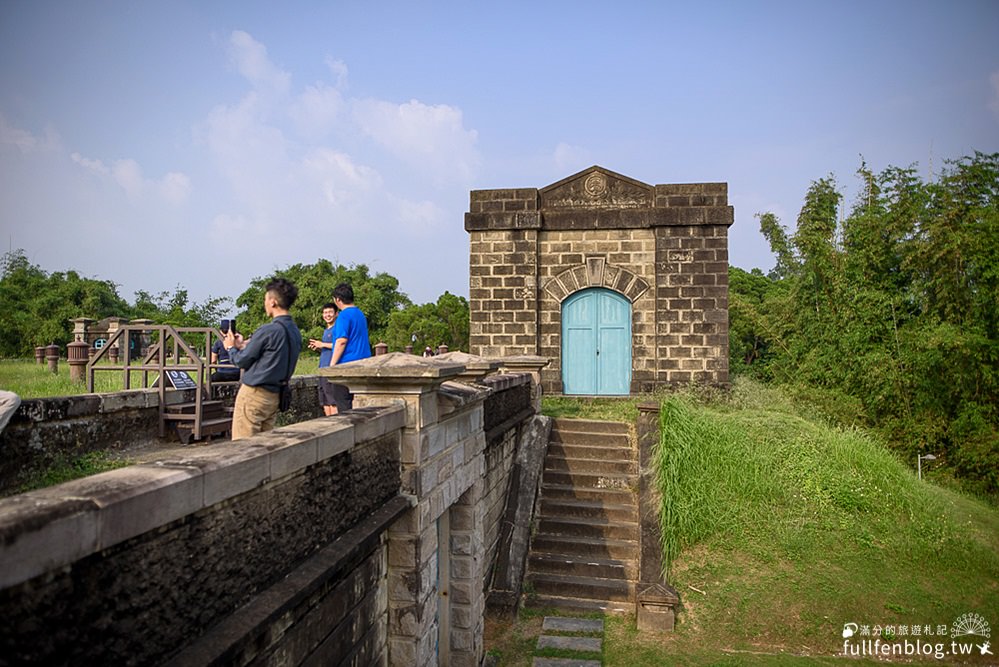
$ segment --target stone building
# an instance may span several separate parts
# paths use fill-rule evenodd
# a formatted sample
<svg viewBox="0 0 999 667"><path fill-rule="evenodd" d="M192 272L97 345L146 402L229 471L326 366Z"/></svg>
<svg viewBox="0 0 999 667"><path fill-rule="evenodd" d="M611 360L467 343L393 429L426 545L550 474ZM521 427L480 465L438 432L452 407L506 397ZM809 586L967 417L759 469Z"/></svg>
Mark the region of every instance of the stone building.
<svg viewBox="0 0 999 667"><path fill-rule="evenodd" d="M542 372L542 389L549 394L584 395L625 395L653 390L656 386L698 383L721 385L728 383L728 229L735 216L727 202L727 183L663 184L652 186L595 165L544 188L521 188L472 191L464 225L470 236L470 353L486 357L537 355L553 360Z"/></svg>

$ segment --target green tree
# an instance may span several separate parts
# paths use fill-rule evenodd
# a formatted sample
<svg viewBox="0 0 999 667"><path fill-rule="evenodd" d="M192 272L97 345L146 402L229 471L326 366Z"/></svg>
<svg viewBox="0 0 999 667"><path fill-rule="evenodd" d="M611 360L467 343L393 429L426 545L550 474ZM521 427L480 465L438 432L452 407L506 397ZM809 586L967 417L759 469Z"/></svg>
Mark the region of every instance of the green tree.
<svg viewBox="0 0 999 667"><path fill-rule="evenodd" d="M391 314L385 340L391 350L399 351L412 344L415 353L419 353L428 346L435 350L441 345L447 345L450 351L468 350L469 336L469 306L465 298L446 292L434 303L415 305L396 311Z"/></svg>
<svg viewBox="0 0 999 667"><path fill-rule="evenodd" d="M993 491L999 490L999 225L999 154L979 154L948 162L936 182L923 183L913 168L889 168L878 174L860 164L861 193L845 220L836 221L840 198L830 177L811 184L793 234L786 234L773 214L760 215L761 228L778 260L771 285L758 284L759 277L733 270L731 282L732 372L758 372L746 360L755 358L755 350L763 349L767 376L859 402L867 422L881 430L908 461L918 453L934 453L954 472Z"/></svg>
<svg viewBox="0 0 999 667"><path fill-rule="evenodd" d="M361 264L349 266L335 265L327 259L320 259L314 264L295 264L271 276L255 278L248 289L237 298L236 305L243 309L237 317L242 333L250 333L268 320L263 307L264 286L274 277L282 277L295 283L300 293L291 310L291 315L301 330L304 338L320 338L323 328L321 313L323 305L332 301L332 292L336 285L343 282L351 284L355 297L355 304L365 313L368 322L370 343L374 345L385 337L392 312L412 304L407 296L398 290L399 284L397 278L385 273L371 275L367 265Z"/></svg>
<svg viewBox="0 0 999 667"><path fill-rule="evenodd" d="M0 300L4 305L0 318L0 355L7 357L32 356L34 347L53 343L62 346L72 341L72 318L84 317L99 319L128 312L128 304L118 295L116 286L112 282L85 278L73 271L49 274L29 261L22 250L5 253L0 263Z"/></svg>

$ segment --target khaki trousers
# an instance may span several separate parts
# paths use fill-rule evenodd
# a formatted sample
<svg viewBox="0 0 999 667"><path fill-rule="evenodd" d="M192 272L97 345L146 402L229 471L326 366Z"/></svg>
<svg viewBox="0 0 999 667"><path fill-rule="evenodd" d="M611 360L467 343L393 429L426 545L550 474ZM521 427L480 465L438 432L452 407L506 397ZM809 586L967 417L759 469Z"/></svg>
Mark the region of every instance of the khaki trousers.
<svg viewBox="0 0 999 667"><path fill-rule="evenodd" d="M235 402L232 425L232 441L250 437L256 434L273 429L279 408L279 394L259 387L241 384Z"/></svg>

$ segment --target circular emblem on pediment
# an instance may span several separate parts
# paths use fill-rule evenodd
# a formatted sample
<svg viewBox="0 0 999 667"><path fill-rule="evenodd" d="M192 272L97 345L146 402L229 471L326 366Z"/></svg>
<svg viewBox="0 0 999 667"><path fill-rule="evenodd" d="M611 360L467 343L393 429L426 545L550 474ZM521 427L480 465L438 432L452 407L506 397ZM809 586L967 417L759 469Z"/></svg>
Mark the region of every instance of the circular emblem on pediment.
<svg viewBox="0 0 999 667"><path fill-rule="evenodd" d="M605 176L600 173L593 173L584 180L584 190L590 197L595 198L603 196L607 190L607 181Z"/></svg>

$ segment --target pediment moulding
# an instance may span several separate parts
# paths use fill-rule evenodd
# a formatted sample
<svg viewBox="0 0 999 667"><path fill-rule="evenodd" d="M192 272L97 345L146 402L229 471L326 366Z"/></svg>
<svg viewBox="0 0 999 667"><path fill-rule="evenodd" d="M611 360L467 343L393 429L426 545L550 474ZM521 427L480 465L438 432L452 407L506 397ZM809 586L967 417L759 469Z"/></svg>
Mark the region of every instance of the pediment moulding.
<svg viewBox="0 0 999 667"><path fill-rule="evenodd" d="M700 225L732 225L735 210L727 203L727 182L650 185L596 165L542 188L514 188L471 191L469 212L464 215L466 231L549 229L621 229Z"/></svg>

